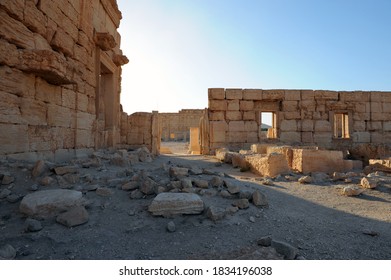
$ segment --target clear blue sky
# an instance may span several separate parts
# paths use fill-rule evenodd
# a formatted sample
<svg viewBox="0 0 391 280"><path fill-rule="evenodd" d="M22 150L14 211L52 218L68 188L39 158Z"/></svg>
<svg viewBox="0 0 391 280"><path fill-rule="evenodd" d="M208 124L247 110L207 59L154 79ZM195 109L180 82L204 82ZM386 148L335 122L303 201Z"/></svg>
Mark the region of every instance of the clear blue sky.
<svg viewBox="0 0 391 280"><path fill-rule="evenodd" d="M123 76L121 101L126 112L147 111L173 112L186 108L207 108L207 89L213 87L235 88L361 90L391 90L391 0L236 0L117 0L118 4L123 16L120 27L122 42L121 48L131 61L123 67Z"/></svg>

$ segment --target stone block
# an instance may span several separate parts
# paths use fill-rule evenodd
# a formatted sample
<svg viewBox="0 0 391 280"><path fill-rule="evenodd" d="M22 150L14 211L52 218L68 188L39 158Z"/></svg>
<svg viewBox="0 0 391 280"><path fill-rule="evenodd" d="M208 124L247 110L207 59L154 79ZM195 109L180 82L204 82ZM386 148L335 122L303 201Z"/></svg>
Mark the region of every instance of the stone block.
<svg viewBox="0 0 391 280"><path fill-rule="evenodd" d="M249 100L244 100L240 101L240 110L243 111L249 111L254 110L254 102Z"/></svg>
<svg viewBox="0 0 391 280"><path fill-rule="evenodd" d="M298 131L297 121L295 120L282 120L280 124L280 128L281 132L286 132L286 131L290 132L294 132Z"/></svg>
<svg viewBox="0 0 391 280"><path fill-rule="evenodd" d="M373 132L369 133L371 134L371 143L376 144L380 144L385 143L385 140L383 132Z"/></svg>
<svg viewBox="0 0 391 280"><path fill-rule="evenodd" d="M228 133L227 131L228 142L231 143L245 143L247 139L247 137L246 132L242 131L229 131Z"/></svg>
<svg viewBox="0 0 391 280"><path fill-rule="evenodd" d="M280 102L272 101L255 101L254 104L254 109L257 110L265 112L275 112L280 111Z"/></svg>
<svg viewBox="0 0 391 280"><path fill-rule="evenodd" d="M242 99L243 95L242 94L242 89L226 89L225 93L226 97L226 99L231 100L238 100Z"/></svg>
<svg viewBox="0 0 391 280"><path fill-rule="evenodd" d="M226 120L231 121L241 121L242 119L242 112L238 111L226 111Z"/></svg>
<svg viewBox="0 0 391 280"><path fill-rule="evenodd" d="M224 121L225 119L225 111L214 111L209 114L209 120L212 121Z"/></svg>
<svg viewBox="0 0 391 280"><path fill-rule="evenodd" d="M61 96L62 98L61 104L64 108L65 107L72 109L76 109L76 92L67 88L63 87L65 88L62 88L62 94Z"/></svg>
<svg viewBox="0 0 391 280"><path fill-rule="evenodd" d="M298 110L298 101L283 101L282 104L282 111L287 112L297 112Z"/></svg>
<svg viewBox="0 0 391 280"><path fill-rule="evenodd" d="M26 26L19 21L9 16L6 11L1 9L0 12L0 24L2 27L0 30L0 37L5 39L10 43L14 44L20 48L25 49L35 49L34 34Z"/></svg>
<svg viewBox="0 0 391 280"><path fill-rule="evenodd" d="M356 102L358 103L354 103L354 109L355 107L354 111L358 113L361 113L370 112L370 107L370 103ZM367 108L368 106L369 108Z"/></svg>
<svg viewBox="0 0 391 280"><path fill-rule="evenodd" d="M0 39L0 65L7 65L11 67L17 66L19 63L19 52L16 46L12 44L10 44L6 41L2 39Z"/></svg>
<svg viewBox="0 0 391 280"><path fill-rule="evenodd" d="M252 144L251 146L251 150L253 153L260 154L266 154L267 152L267 148L273 146L273 144Z"/></svg>
<svg viewBox="0 0 391 280"><path fill-rule="evenodd" d="M211 142L219 142L224 143L226 140L226 131L228 131L228 126L226 122L224 121L211 121L210 124L210 138Z"/></svg>
<svg viewBox="0 0 391 280"><path fill-rule="evenodd" d="M50 44L53 48L54 49L59 51L63 53L64 55L68 56L73 57L74 50L73 50L75 43L74 39L69 34L65 32L62 28L58 27L54 36Z"/></svg>
<svg viewBox="0 0 391 280"><path fill-rule="evenodd" d="M327 146L331 143L332 139L332 133L330 132L315 132L313 136L314 138L314 142L319 145L323 145Z"/></svg>
<svg viewBox="0 0 391 280"><path fill-rule="evenodd" d="M77 129L76 132L76 148L87 148L94 147L95 141L94 134L89 130Z"/></svg>
<svg viewBox="0 0 391 280"><path fill-rule="evenodd" d="M391 131L391 121L385 121L383 124L383 130L389 132L387 131Z"/></svg>
<svg viewBox="0 0 391 280"><path fill-rule="evenodd" d="M360 113L354 112L353 115L353 120L356 121L367 121L371 119L371 114L369 113Z"/></svg>
<svg viewBox="0 0 391 280"><path fill-rule="evenodd" d="M301 94L300 90L285 90L285 93L284 100L291 101L300 101L301 99Z"/></svg>
<svg viewBox="0 0 391 280"><path fill-rule="evenodd" d="M47 119L47 121L48 125L52 126L67 127L73 127L75 126L74 111L70 109L65 107L57 106L59 105L48 104Z"/></svg>
<svg viewBox="0 0 391 280"><path fill-rule="evenodd" d="M333 100L338 101L339 97L339 93L335 91L319 90L315 90L314 92L314 96L315 100L323 99L324 100Z"/></svg>
<svg viewBox="0 0 391 280"><path fill-rule="evenodd" d="M389 102L385 102L383 103L382 104L382 112L387 113L391 113L391 103Z"/></svg>
<svg viewBox="0 0 391 280"><path fill-rule="evenodd" d="M306 174L313 172L322 172L326 173L339 172L345 172L344 168L344 164L343 155L342 151L317 150L311 149L293 149L292 168L297 171Z"/></svg>
<svg viewBox="0 0 391 280"><path fill-rule="evenodd" d="M329 121L321 120L316 120L315 123L314 128L315 132L331 132L332 130L332 129L331 125Z"/></svg>
<svg viewBox="0 0 391 280"><path fill-rule="evenodd" d="M252 171L263 176L275 177L280 174L288 173L290 170L288 164L284 155L280 154L273 153L268 155L251 155L245 156L246 161L248 162Z"/></svg>
<svg viewBox="0 0 391 280"><path fill-rule="evenodd" d="M76 126L78 129L89 130L92 132L94 125L95 120L95 116L88 113L82 112L77 112L76 114L77 122Z"/></svg>
<svg viewBox="0 0 391 280"><path fill-rule="evenodd" d="M350 102L369 102L371 93L370 92L358 91L354 91L352 92L339 92L341 101L349 103Z"/></svg>
<svg viewBox="0 0 391 280"><path fill-rule="evenodd" d="M358 132L365 131L366 129L366 122L364 121L354 121L353 124L353 131Z"/></svg>
<svg viewBox="0 0 391 280"><path fill-rule="evenodd" d="M302 136L302 140L300 140L304 143L313 143L314 141L313 132L302 132L301 134Z"/></svg>
<svg viewBox="0 0 391 280"><path fill-rule="evenodd" d="M301 90L301 100L304 101L310 101L314 102L314 100L315 94L313 90Z"/></svg>
<svg viewBox="0 0 391 280"><path fill-rule="evenodd" d="M23 11L24 14L23 21L26 26L27 27L34 32L41 34L43 37L46 33L46 18L44 14L37 8L35 2L37 2L32 0L29 0L25 1L25 7Z"/></svg>
<svg viewBox="0 0 391 280"><path fill-rule="evenodd" d="M385 121L387 120L386 113L378 112L373 112L370 114L371 120L372 121Z"/></svg>
<svg viewBox="0 0 391 280"><path fill-rule="evenodd" d="M45 103L41 101L36 100L27 98L21 98L20 103L20 109L22 117L24 121L24 123L31 125L47 125L47 108Z"/></svg>
<svg viewBox="0 0 391 280"><path fill-rule="evenodd" d="M284 90L263 90L262 95L263 100L283 100L284 98Z"/></svg>
<svg viewBox="0 0 391 280"><path fill-rule="evenodd" d="M1 145L0 154L9 154L23 152L28 151L29 147L28 130L28 125L4 124L0 123L0 131L3 131L0 134L0 143Z"/></svg>
<svg viewBox="0 0 391 280"><path fill-rule="evenodd" d="M236 111L240 110L239 109L239 100L228 100L227 103L227 110Z"/></svg>
<svg viewBox="0 0 391 280"><path fill-rule="evenodd" d="M4 9L8 14L12 15L12 17L20 21L22 21L24 16L23 13L23 12L25 9L25 0L2 0L0 3L0 7Z"/></svg>
<svg viewBox="0 0 391 280"><path fill-rule="evenodd" d="M301 123L301 131L306 132L310 132L314 131L314 122L315 121L311 120L305 119L307 120L302 120Z"/></svg>
<svg viewBox="0 0 391 280"><path fill-rule="evenodd" d="M378 102L371 102L370 104L370 108L371 112L379 113L383 112L382 108L383 109L382 103Z"/></svg>
<svg viewBox="0 0 391 280"><path fill-rule="evenodd" d="M88 96L79 92L77 94L77 102L76 106L79 111L86 112L88 111L88 104L89 100Z"/></svg>
<svg viewBox="0 0 391 280"><path fill-rule="evenodd" d="M16 69L12 69L6 66L0 66L0 91L14 94L18 96L29 97L33 98L35 94L35 84L36 80L34 75L28 74L23 73L23 72Z"/></svg>
<svg viewBox="0 0 391 280"><path fill-rule="evenodd" d="M296 111L292 112L284 112L283 114L285 119L288 120L298 120L302 119L301 114L301 112L299 111Z"/></svg>
<svg viewBox="0 0 391 280"><path fill-rule="evenodd" d="M249 143L255 143L259 142L258 132L247 132L246 135L247 135L247 139L246 142Z"/></svg>
<svg viewBox="0 0 391 280"><path fill-rule="evenodd" d="M242 92L244 101L245 100L262 100L262 90L258 89L244 89Z"/></svg>
<svg viewBox="0 0 391 280"><path fill-rule="evenodd" d="M256 121L245 121L244 123L245 131L248 132L258 132L258 125Z"/></svg>
<svg viewBox="0 0 391 280"><path fill-rule="evenodd" d="M36 85L36 98L41 101L52 104L60 105L62 104L62 100L61 87L56 86L48 83L44 80L41 78L37 78Z"/></svg>
<svg viewBox="0 0 391 280"><path fill-rule="evenodd" d="M211 100L221 100L225 99L225 89L223 88L209 88L208 91L208 99Z"/></svg>
<svg viewBox="0 0 391 280"><path fill-rule="evenodd" d="M244 121L249 120L256 120L256 113L253 111L244 111L243 114L243 119Z"/></svg>
<svg viewBox="0 0 391 280"><path fill-rule="evenodd" d="M267 146L266 149L266 153L269 154L275 153L284 155L287 161L289 167L291 168L292 166L293 155L293 151L291 146L276 146L272 145L274 146Z"/></svg>
<svg viewBox="0 0 391 280"><path fill-rule="evenodd" d="M202 200L198 195L190 193L159 193L152 202L148 209L154 216L168 216L182 214L199 214L204 211L204 204Z"/></svg>
<svg viewBox="0 0 391 280"><path fill-rule="evenodd" d="M383 130L383 123L380 121L372 121L367 123L367 128L369 131L382 130Z"/></svg>
<svg viewBox="0 0 391 280"><path fill-rule="evenodd" d="M21 118L20 105L20 99L18 96L4 92L0 92L0 123L7 123L20 124L24 123L24 121L22 117Z"/></svg>
<svg viewBox="0 0 391 280"><path fill-rule="evenodd" d="M301 133L299 132L280 132L280 136L279 138L282 142L287 143L297 143L301 142Z"/></svg>
<svg viewBox="0 0 391 280"><path fill-rule="evenodd" d="M366 131L361 131L363 132L355 132L352 134L353 142L358 143L370 143L371 141L371 139L370 132Z"/></svg>
<svg viewBox="0 0 391 280"><path fill-rule="evenodd" d="M244 122L245 121L230 121L228 125L228 131L233 132L241 132L245 131Z"/></svg>
<svg viewBox="0 0 391 280"><path fill-rule="evenodd" d="M209 99L209 106L208 104L209 110L216 111L226 111L227 109L227 101L225 100L218 100L212 99L214 100Z"/></svg>
<svg viewBox="0 0 391 280"><path fill-rule="evenodd" d="M315 104L314 100L309 100L303 99L303 100L299 102L299 108L302 110L304 110L308 112L312 112L316 111L316 102Z"/></svg>

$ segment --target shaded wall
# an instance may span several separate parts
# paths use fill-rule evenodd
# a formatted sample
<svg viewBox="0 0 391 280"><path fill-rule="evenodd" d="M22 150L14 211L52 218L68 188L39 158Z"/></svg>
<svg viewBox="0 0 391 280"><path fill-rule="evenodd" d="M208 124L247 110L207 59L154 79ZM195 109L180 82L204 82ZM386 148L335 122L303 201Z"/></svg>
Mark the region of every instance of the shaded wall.
<svg viewBox="0 0 391 280"><path fill-rule="evenodd" d="M184 109L176 113L159 113L159 118L161 130L161 137L163 141L168 141L172 140L177 141L189 141L190 137L190 127L199 127L199 122L202 115L203 110L195 109Z"/></svg>

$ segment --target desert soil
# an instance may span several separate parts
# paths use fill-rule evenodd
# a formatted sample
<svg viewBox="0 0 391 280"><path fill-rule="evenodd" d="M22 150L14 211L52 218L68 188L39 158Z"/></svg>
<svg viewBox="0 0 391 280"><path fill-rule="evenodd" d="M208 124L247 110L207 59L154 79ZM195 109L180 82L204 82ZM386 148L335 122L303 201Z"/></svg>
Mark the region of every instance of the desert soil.
<svg viewBox="0 0 391 280"><path fill-rule="evenodd" d="M34 164L6 160L1 161L0 174L7 174L15 179L13 183L0 186L0 192L9 189L14 196L0 199L0 246L11 245L16 251L15 259L194 259L279 259L284 258L271 248L258 246L256 240L269 235L275 240L286 242L298 249L297 258L314 260L339 259L391 259L391 177L386 174L378 174L379 185L374 189L365 190L360 196L350 197L341 195L342 188L348 184L343 181L326 180L315 184L301 184L291 178L300 178L300 173L274 178L266 184L263 178L249 172L242 172L227 164L221 164L213 157L187 155L185 143L164 143L174 153L157 156L152 162L141 162L127 166L118 165L106 158L101 158L99 166L82 168L83 159L62 164L78 166L78 176L74 184L61 185L58 177L49 170L45 175L55 180L46 187L39 183L43 176L35 178L30 174ZM215 176L226 178L231 177L242 190L259 190L267 196L269 207L257 207L250 203L249 208L240 210L214 222L204 213L196 215L184 215L169 217L157 217L148 212L148 207L156 195L145 195L139 199L131 199L128 192L120 188L135 174L143 170L157 183L166 184L170 182L168 171L169 166L205 169L202 174L189 177L210 180ZM89 201L87 208L89 219L87 223L69 228L56 222L55 218L41 220L42 229L35 232L25 231L26 216L18 211L22 196L41 190L62 188L77 189L92 185L108 188L112 191L107 196L103 196L92 190L83 192L83 196ZM220 196L225 187L210 188L200 193L206 209L210 206L229 208L234 199ZM363 174L350 178L350 185L359 184ZM167 223L174 221L175 231L167 231Z"/></svg>

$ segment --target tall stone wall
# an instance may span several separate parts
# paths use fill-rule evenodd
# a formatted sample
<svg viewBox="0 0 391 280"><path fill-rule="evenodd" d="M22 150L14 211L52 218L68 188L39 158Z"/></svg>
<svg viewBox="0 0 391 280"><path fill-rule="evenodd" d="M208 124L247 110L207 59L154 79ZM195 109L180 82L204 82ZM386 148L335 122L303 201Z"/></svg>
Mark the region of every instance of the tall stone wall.
<svg viewBox="0 0 391 280"><path fill-rule="evenodd" d="M76 151L94 148L113 146L120 142L120 87L121 65L129 62L120 49L120 36L117 31L121 17L115 0L39 0L0 0L0 155L12 155L25 159L46 158L55 159L67 154L74 155Z"/></svg>
<svg viewBox="0 0 391 280"><path fill-rule="evenodd" d="M189 141L190 137L190 127L198 127L203 110L195 109L184 109L176 113L159 113L159 118L161 130L161 137L163 141L176 140L182 140Z"/></svg>
<svg viewBox="0 0 391 280"><path fill-rule="evenodd" d="M204 150L213 152L217 148L223 147L246 148L253 143L275 143L318 146L331 149L347 149L364 159L379 157L389 154L391 139L391 92L345 91L305 90L278 90L213 88L208 90L209 107L207 114L203 119L208 119L209 123L204 133L208 142L202 145L208 147ZM273 114L273 127L267 134L261 130L262 112L268 112Z"/></svg>

